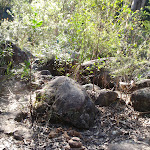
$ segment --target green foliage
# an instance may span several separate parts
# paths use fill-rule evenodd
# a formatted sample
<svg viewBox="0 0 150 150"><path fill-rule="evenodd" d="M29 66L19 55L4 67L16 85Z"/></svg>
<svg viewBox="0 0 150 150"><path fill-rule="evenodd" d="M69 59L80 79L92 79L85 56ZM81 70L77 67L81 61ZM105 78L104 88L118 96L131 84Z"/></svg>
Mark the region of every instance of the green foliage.
<svg viewBox="0 0 150 150"><path fill-rule="evenodd" d="M5 8L5 7L9 7L11 2L11 0L0 0L0 7Z"/></svg>
<svg viewBox="0 0 150 150"><path fill-rule="evenodd" d="M2 37L1 39L0 37L0 67L4 67L8 65L9 66L11 66L12 62L11 64L11 56L13 55L12 52L12 48L10 47L5 46L5 42Z"/></svg>
<svg viewBox="0 0 150 150"><path fill-rule="evenodd" d="M25 62L25 64L23 68L23 73L22 71L21 78L24 79L22 78L27 78L28 81L30 74L30 62Z"/></svg>
<svg viewBox="0 0 150 150"><path fill-rule="evenodd" d="M142 21L141 18L144 12L140 11L132 12L128 5L132 2L129 0L125 1L121 0L71 0L56 1L52 0L34 0L30 3L25 0L12 0L11 3L13 13L14 20L13 22L9 22L6 20L2 23L0 28L0 32L5 39L10 39L18 44L22 48L26 48L30 50L37 55L37 53L46 55L51 54L55 54L57 59L61 58L67 60L69 59L69 53L71 54L72 51L76 51L80 52L80 58L78 59L79 63L84 61L93 59L97 58L110 57L116 57L120 59L124 60L118 67L121 65L126 64L124 57L134 59L132 60L141 61L145 59L149 59L150 55L149 46L150 41L149 37L150 32L149 21Z"/></svg>

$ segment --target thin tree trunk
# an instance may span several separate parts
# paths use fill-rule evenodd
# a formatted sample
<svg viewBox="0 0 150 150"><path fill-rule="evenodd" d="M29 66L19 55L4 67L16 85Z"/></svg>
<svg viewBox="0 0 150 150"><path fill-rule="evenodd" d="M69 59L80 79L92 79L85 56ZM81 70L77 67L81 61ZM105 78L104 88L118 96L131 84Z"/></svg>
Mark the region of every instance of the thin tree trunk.
<svg viewBox="0 0 150 150"><path fill-rule="evenodd" d="M133 0L131 7L132 12L133 11L140 10L142 7L143 9L146 3L146 0Z"/></svg>

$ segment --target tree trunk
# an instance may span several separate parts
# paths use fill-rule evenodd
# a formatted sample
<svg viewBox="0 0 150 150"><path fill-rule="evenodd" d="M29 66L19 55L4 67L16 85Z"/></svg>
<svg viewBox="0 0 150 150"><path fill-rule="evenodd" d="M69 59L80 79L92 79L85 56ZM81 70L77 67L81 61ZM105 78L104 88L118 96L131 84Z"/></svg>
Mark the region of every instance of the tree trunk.
<svg viewBox="0 0 150 150"><path fill-rule="evenodd" d="M131 7L132 12L133 11L140 10L142 7L143 9L145 5L147 0L133 0Z"/></svg>

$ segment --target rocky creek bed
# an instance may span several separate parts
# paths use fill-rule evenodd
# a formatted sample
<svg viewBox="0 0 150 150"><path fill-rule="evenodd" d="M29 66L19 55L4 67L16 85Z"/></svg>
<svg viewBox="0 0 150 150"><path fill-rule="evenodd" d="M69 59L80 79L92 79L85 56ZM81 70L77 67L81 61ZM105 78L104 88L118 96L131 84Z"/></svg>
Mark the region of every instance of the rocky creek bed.
<svg viewBox="0 0 150 150"><path fill-rule="evenodd" d="M30 93L26 85L19 81L13 80L9 80L6 82L2 83L1 89L0 102L0 149L5 150L64 150L70 149L105 150L125 150L129 149L138 150L150 150L150 118L149 114L145 114L135 111L131 106L127 104L123 101L128 99L127 95L122 95L125 99L113 103L106 107L100 107L96 105L97 109L99 110L96 115L93 126L88 129L80 129L76 128L71 125L67 124L53 123L49 122L43 118L43 122L41 121L35 120L32 127L30 116L30 102L29 104L30 97ZM75 144L80 146L77 148L70 148L69 145L74 140L75 140ZM31 93L31 98L34 99L35 97L34 93ZM74 137L79 138L79 139L71 139Z"/></svg>

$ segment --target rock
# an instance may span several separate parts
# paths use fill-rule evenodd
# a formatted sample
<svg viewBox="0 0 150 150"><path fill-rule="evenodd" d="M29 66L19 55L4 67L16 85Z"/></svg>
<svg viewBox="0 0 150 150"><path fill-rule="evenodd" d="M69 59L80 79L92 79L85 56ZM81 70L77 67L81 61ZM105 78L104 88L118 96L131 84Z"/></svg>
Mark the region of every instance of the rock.
<svg viewBox="0 0 150 150"><path fill-rule="evenodd" d="M136 83L136 89L145 88L146 87L150 87L150 79L146 79L142 80Z"/></svg>
<svg viewBox="0 0 150 150"><path fill-rule="evenodd" d="M87 92L96 105L103 106L109 106L109 105L117 100L118 94L116 92L109 90L104 89L102 90L93 91L91 90L87 90Z"/></svg>
<svg viewBox="0 0 150 150"><path fill-rule="evenodd" d="M142 144L138 144L134 142L129 142L123 141L125 142L117 143L109 144L108 149L106 150L129 150L127 149L134 150L149 150L150 149L148 145Z"/></svg>
<svg viewBox="0 0 150 150"><path fill-rule="evenodd" d="M133 106L135 110L144 112L146 111L150 111L150 87L145 88L134 91L131 95L131 98L130 99L132 103L132 107Z"/></svg>
<svg viewBox="0 0 150 150"><path fill-rule="evenodd" d="M64 148L66 150L70 150L71 149L68 143Z"/></svg>
<svg viewBox="0 0 150 150"><path fill-rule="evenodd" d="M32 59L36 59L37 57L32 54L30 50L28 50L25 48L23 48L23 51L27 54L28 58Z"/></svg>
<svg viewBox="0 0 150 150"><path fill-rule="evenodd" d="M57 72L54 67L56 66L54 66L55 64L55 56L53 55L48 58L44 60L45 59L37 60L35 61L33 65L33 67L34 69L39 71L46 70L50 71L51 74L55 76L57 73L55 72Z"/></svg>
<svg viewBox="0 0 150 150"><path fill-rule="evenodd" d="M31 88L36 89L41 89L43 85L45 85L46 82L50 81L53 77L50 72L49 70L41 70L43 71L39 71L34 74L34 81L31 82Z"/></svg>
<svg viewBox="0 0 150 150"><path fill-rule="evenodd" d="M146 77L148 78L146 79L150 79L150 71L148 72Z"/></svg>
<svg viewBox="0 0 150 150"><path fill-rule="evenodd" d="M87 90L93 90L93 84L89 83L90 84L86 84L81 87L85 88ZM94 86L94 90L100 90L101 88L99 86L95 85Z"/></svg>
<svg viewBox="0 0 150 150"><path fill-rule="evenodd" d="M70 136L74 136L77 137L82 138L82 137L81 133L74 130L69 130L68 133Z"/></svg>
<svg viewBox="0 0 150 150"><path fill-rule="evenodd" d="M15 140L22 141L24 138L20 133L16 131L17 132L14 132L13 136Z"/></svg>
<svg viewBox="0 0 150 150"><path fill-rule="evenodd" d="M28 55L18 47L16 45L9 41L7 41L3 42L0 46L0 48L4 50L9 48L10 49L11 47L13 55L11 56L7 54L8 55L4 58L7 63L10 63L8 62L13 61L14 64L23 63L30 61L29 60Z"/></svg>
<svg viewBox="0 0 150 150"><path fill-rule="evenodd" d="M133 90L135 86L136 86L134 81L132 79L130 83L124 82L119 82L119 86L121 91L126 92L132 91L132 88Z"/></svg>
<svg viewBox="0 0 150 150"><path fill-rule="evenodd" d="M37 93L36 100L34 104L34 107L37 113L41 113L45 114L46 110L51 110L46 114L49 114L48 118L52 120L63 122L66 122L75 126L75 127L82 128L88 128L93 124L95 116L96 110L97 110L94 104L88 96L83 88L72 79L69 78L64 76L58 77L57 78L49 82L48 83L43 89L38 91Z"/></svg>
<svg viewBox="0 0 150 150"><path fill-rule="evenodd" d="M70 140L70 137L67 132L68 131L64 131L63 136L66 140L66 141Z"/></svg>
<svg viewBox="0 0 150 150"><path fill-rule="evenodd" d="M5 134L9 136L13 136L14 139L20 141L22 141L24 138L22 134L17 130L15 131L11 132L13 131L6 131Z"/></svg>
<svg viewBox="0 0 150 150"><path fill-rule="evenodd" d="M11 15L6 11L10 11L12 13L11 8L10 7L6 5L6 7L4 4L4 7L2 3L1 5L3 6L0 6L0 20L8 19L6 20L11 21L13 21L13 19L12 15ZM0 22L0 24L1 24L1 23Z"/></svg>
<svg viewBox="0 0 150 150"><path fill-rule="evenodd" d="M32 69L37 71L39 66L41 62L40 59L37 58L33 60L35 61L32 63Z"/></svg>
<svg viewBox="0 0 150 150"><path fill-rule="evenodd" d="M105 69L107 68L101 67L99 70L98 66L102 65L103 63L107 61L107 58L105 58L101 59L91 60L81 64L81 66L80 70L82 70L81 82L82 80L83 84L85 82L86 84L85 77L85 76L89 78L91 83L93 83L94 80L94 84L95 84L101 87L106 88L112 88L109 86L113 86L111 84L111 78L109 72L110 74L109 70Z"/></svg>
<svg viewBox="0 0 150 150"><path fill-rule="evenodd" d="M29 88L37 90L42 88L42 85L44 85L44 82L40 80L35 81L37 82L32 82L29 84L28 89L31 89Z"/></svg>
<svg viewBox="0 0 150 150"><path fill-rule="evenodd" d="M7 65L3 65L5 66L0 67L0 82L4 80L5 79L5 75L7 71Z"/></svg>
<svg viewBox="0 0 150 150"><path fill-rule="evenodd" d="M68 141L70 147L73 148L81 148L82 146L82 142L81 144L80 138L76 137L73 137L72 139Z"/></svg>
<svg viewBox="0 0 150 150"><path fill-rule="evenodd" d="M18 122L20 122L25 119L26 119L28 115L29 114L24 112L21 112L17 113L17 114L14 120Z"/></svg>
<svg viewBox="0 0 150 150"><path fill-rule="evenodd" d="M80 142L81 141L79 137L73 137L72 140L75 141Z"/></svg>
<svg viewBox="0 0 150 150"><path fill-rule="evenodd" d="M57 132L52 130L49 134L48 137L50 138L54 138L58 136L58 133L55 133Z"/></svg>
<svg viewBox="0 0 150 150"><path fill-rule="evenodd" d="M36 74L37 78L39 79L48 80L52 78L52 76L49 70L40 70L42 71L38 71Z"/></svg>
<svg viewBox="0 0 150 150"><path fill-rule="evenodd" d="M51 75L50 71L48 70L43 70L39 73L42 75Z"/></svg>

